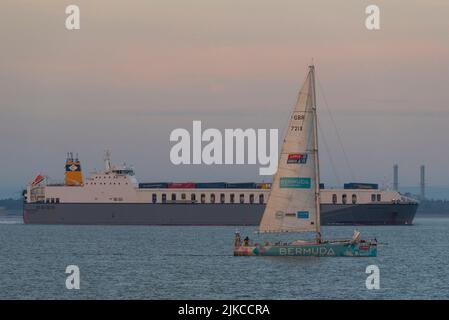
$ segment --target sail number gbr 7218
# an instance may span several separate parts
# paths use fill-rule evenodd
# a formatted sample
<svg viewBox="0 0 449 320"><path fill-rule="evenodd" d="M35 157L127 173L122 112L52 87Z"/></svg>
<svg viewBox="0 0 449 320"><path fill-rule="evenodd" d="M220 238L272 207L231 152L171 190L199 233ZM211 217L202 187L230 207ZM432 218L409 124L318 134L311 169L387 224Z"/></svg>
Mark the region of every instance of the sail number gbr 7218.
<svg viewBox="0 0 449 320"><path fill-rule="evenodd" d="M301 125L291 125L290 127L291 131L302 131L302 122L303 122L305 118L305 114L302 112L294 112L293 116L292 114L292 123L294 123L293 121L301 121Z"/></svg>

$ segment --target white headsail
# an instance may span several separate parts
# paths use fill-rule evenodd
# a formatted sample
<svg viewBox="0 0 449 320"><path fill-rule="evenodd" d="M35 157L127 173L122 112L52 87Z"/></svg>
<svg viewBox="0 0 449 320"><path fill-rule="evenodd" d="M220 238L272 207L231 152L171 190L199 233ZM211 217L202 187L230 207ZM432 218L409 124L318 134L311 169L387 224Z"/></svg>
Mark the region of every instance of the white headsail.
<svg viewBox="0 0 449 320"><path fill-rule="evenodd" d="M316 109L315 84L314 66L310 66L308 75L299 93L297 102L291 115L288 130L284 139L280 156L277 172L274 177L270 194L259 228L258 232L300 232L313 231L320 232L319 209L319 178L317 136Z"/></svg>

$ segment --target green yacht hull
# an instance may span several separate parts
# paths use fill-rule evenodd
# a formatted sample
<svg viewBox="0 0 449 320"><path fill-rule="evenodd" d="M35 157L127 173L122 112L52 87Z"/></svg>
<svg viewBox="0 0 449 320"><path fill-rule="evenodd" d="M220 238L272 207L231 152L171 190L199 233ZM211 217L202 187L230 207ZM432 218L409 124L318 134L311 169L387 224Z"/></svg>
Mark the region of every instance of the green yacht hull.
<svg viewBox="0 0 449 320"><path fill-rule="evenodd" d="M377 244L369 242L353 243L349 242L334 242L310 244L303 244L295 245L291 244L281 245L274 245L270 244L264 245L260 244L244 246L244 245L235 247L234 252L234 256L306 256L329 257L377 257Z"/></svg>

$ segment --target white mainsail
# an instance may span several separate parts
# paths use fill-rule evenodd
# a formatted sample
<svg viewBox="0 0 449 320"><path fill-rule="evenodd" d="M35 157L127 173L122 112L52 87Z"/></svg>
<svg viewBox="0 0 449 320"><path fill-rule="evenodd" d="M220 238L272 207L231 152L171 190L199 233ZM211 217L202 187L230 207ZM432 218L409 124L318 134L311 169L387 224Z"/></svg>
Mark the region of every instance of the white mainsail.
<svg viewBox="0 0 449 320"><path fill-rule="evenodd" d="M320 228L319 193L319 176L317 138L317 130L315 84L314 66L310 66L308 75L299 93L297 101L290 118L288 130L284 139L279 160L277 172L274 177L269 197L258 231L263 232L300 232L315 231L319 234Z"/></svg>

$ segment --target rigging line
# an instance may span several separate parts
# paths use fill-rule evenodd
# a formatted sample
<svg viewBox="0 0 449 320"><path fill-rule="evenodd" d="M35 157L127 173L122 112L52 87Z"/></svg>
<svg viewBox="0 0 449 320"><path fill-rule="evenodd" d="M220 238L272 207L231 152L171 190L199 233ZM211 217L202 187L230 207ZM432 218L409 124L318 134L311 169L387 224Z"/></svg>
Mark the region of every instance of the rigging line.
<svg viewBox="0 0 449 320"><path fill-rule="evenodd" d="M322 137L322 140L329 158L330 163L332 168L332 170L337 181L337 185L339 186L341 185L341 181L337 171L334 163L330 152L329 147L326 140L324 136L324 134L319 121L317 121L319 131Z"/></svg>
<svg viewBox="0 0 449 320"><path fill-rule="evenodd" d="M355 181L355 175L353 170L351 166L345 150L338 130L336 125L331 111L328 105L326 97L325 97L323 88L319 80L320 79L316 79L320 89L320 93L323 98L324 103L329 115L335 131L336 133L337 139L343 153L346 164L350 172L351 178L351 179Z"/></svg>

